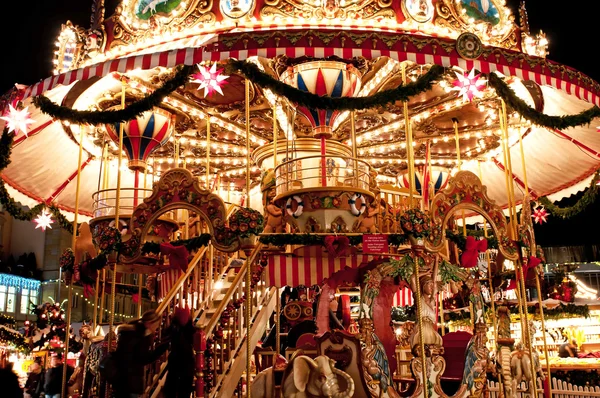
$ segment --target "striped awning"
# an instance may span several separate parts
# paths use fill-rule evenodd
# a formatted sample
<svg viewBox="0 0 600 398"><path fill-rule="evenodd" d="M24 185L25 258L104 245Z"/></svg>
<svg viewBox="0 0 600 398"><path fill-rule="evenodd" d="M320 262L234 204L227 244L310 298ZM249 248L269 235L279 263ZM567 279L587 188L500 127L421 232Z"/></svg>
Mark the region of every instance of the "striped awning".
<svg viewBox="0 0 600 398"><path fill-rule="evenodd" d="M356 254L346 257L335 257L326 255L316 255L309 247L305 247L301 253L293 254L273 254L268 257L268 265L266 269L266 282L268 286L274 286L279 287L290 286L295 287L299 285L311 286L316 284L320 284L325 279L330 277L336 272L348 268L356 268L372 260L377 256L362 254Z"/></svg>

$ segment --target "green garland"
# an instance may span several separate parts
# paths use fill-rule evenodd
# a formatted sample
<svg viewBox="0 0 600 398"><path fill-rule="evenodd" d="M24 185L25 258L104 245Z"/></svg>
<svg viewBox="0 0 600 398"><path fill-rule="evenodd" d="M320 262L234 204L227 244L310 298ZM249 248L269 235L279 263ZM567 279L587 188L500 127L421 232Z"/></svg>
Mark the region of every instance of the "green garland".
<svg viewBox="0 0 600 398"><path fill-rule="evenodd" d="M407 101L412 97L430 89L435 81L439 79L445 72L445 68L438 65L433 65L430 70L416 81L390 89L365 97L350 97L334 98L327 96L322 97L315 94L303 91L286 84L261 71L256 64L244 61L231 60L228 66L230 71L238 70L248 79L262 88L266 88L296 104L315 109L346 110L356 110L372 108L399 101Z"/></svg>
<svg viewBox="0 0 600 398"><path fill-rule="evenodd" d="M590 205L594 203L598 194L598 186L597 184L600 180L600 169L596 171L596 172L591 182L590 186L579 200L572 206L562 208L556 205L546 197L539 198L539 203L545 207L549 212L556 216L563 218L570 218L580 213Z"/></svg>
<svg viewBox="0 0 600 398"><path fill-rule="evenodd" d="M506 103L509 107L516 111L519 115L537 125L549 128L562 130L571 127L583 125L591 123L593 119L600 116L600 108L595 106L576 115L558 116L550 116L536 110L528 105L521 99L515 93L499 76L491 72L488 76L488 83L490 87L494 88L496 92Z"/></svg>
<svg viewBox="0 0 600 398"><path fill-rule="evenodd" d="M264 235L260 236L259 241L266 245L280 246L291 245L310 245L323 246L325 245L324 240L327 235L317 235L307 233L303 234L280 234ZM398 246L404 243L409 239L405 234L390 234L388 237L388 243L393 246ZM347 236L350 242L350 245L355 246L362 244L363 237L364 235ZM331 236L342 236L339 234L331 234Z"/></svg>
<svg viewBox="0 0 600 398"><path fill-rule="evenodd" d="M589 318L590 316L590 311L587 305L580 306L573 304L568 304L566 305L561 303L559 306L552 309L544 308L544 319L551 319L578 318L582 317ZM444 318L446 322L453 322L462 324L466 321L470 322L471 318L470 312L465 310L458 311L444 311ZM528 306L528 313L535 316L536 319L540 319L537 306ZM519 314L519 309L517 305L510 307L510 312L514 315ZM485 315L487 319L491 319L491 310L488 308Z"/></svg>
<svg viewBox="0 0 600 398"><path fill-rule="evenodd" d="M391 276L396 277L397 275L401 279L409 283L410 279L414 272L415 261L411 255L407 253L399 260L394 259L390 259L389 262L393 267L393 272L392 270ZM424 260L419 257L418 260L420 266L424 265Z"/></svg>
<svg viewBox="0 0 600 398"><path fill-rule="evenodd" d="M321 97L315 94L299 90L280 81L260 70L258 66L251 62L231 59L225 65L226 73L240 73L262 88L266 88L296 104L316 109L347 110L355 110L379 107L398 101L405 101L431 88L434 82L444 75L446 68L434 64L428 72L416 81L390 89L365 97L353 97L334 98L326 96ZM121 110L99 111L79 111L57 105L45 96L34 97L33 103L43 111L56 119L67 120L71 122L95 125L117 123L132 119L137 115L159 105L165 97L187 82L196 67L185 65L180 67L173 77L152 93ZM489 84L504 101L510 107L526 119L535 124L549 128L560 129L588 124L596 117L600 116L600 108L595 106L576 115L560 116L548 116L527 105L497 74L491 73L487 75Z"/></svg>
<svg viewBox="0 0 600 398"><path fill-rule="evenodd" d="M461 233L456 233L449 229L446 232L446 238L456 244L460 250L464 250L466 246L466 237ZM477 231L467 231L467 236L482 237L487 240L489 249L498 249L498 239L494 236L488 236L487 238L483 236Z"/></svg>
<svg viewBox="0 0 600 398"><path fill-rule="evenodd" d="M33 104L39 108L45 113L56 119L62 120L66 120L72 123L95 125L120 123L134 118L142 113L160 105L165 97L187 82L190 75L195 71L195 66L182 65L172 78L166 81L162 86L143 98L130 104L126 108L117 110L93 111L80 111L55 104L48 98L44 96L38 96L33 99Z"/></svg>
<svg viewBox="0 0 600 398"><path fill-rule="evenodd" d="M178 240L170 242L173 246L185 246L188 251L198 250L201 247L208 245L211 238L211 234L204 233L197 237L185 240ZM141 250L143 254L144 253L149 253L160 254L160 244L153 242L145 242Z"/></svg>
<svg viewBox="0 0 600 398"><path fill-rule="evenodd" d="M0 325L0 344L5 345L12 346L16 350L26 354L30 352L30 347L28 343L26 338L20 333L4 327Z"/></svg>
<svg viewBox="0 0 600 398"><path fill-rule="evenodd" d="M449 283L450 281L459 282L463 280L465 276L465 272L464 268L459 267L445 260L442 260L439 266L439 273L441 281L444 285Z"/></svg>
<svg viewBox="0 0 600 398"><path fill-rule="evenodd" d="M74 233L72 224L60 211L56 205L40 203L28 211L25 211L22 206L11 197L6 189L3 179L0 178L0 203L9 214L14 218L23 221L31 221L39 215L46 209L53 215L58 225L70 233ZM11 163L10 157L12 149L14 134L8 132L6 127L0 139L0 172Z"/></svg>
<svg viewBox="0 0 600 398"><path fill-rule="evenodd" d="M586 318L590 318L590 310L588 305L578 305L570 303L566 304L560 303L557 307L550 309L544 308L544 317L548 319L576 318L581 317ZM539 317L539 310L537 306L528 306L528 314L535 314L536 317ZM518 308L516 307L511 308L511 313L518 313Z"/></svg>

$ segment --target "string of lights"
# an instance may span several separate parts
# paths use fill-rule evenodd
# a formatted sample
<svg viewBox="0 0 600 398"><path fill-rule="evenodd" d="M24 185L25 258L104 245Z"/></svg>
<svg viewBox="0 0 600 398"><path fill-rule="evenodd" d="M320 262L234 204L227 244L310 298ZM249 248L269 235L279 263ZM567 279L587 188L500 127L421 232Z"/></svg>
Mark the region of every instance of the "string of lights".
<svg viewBox="0 0 600 398"><path fill-rule="evenodd" d="M84 301L93 309L94 305L92 300L90 300L83 295L78 292L73 292L75 296L83 298ZM134 316L115 312L114 316L126 319L133 318ZM52 284L59 282L59 280L57 279L51 279L53 280L49 280L42 282L41 281L41 285L45 285ZM103 310L105 314L112 314L110 313L112 312L105 308L101 309ZM100 305L96 305L96 307L100 312L101 308ZM65 285L65 289L66 287L68 290L69 285Z"/></svg>

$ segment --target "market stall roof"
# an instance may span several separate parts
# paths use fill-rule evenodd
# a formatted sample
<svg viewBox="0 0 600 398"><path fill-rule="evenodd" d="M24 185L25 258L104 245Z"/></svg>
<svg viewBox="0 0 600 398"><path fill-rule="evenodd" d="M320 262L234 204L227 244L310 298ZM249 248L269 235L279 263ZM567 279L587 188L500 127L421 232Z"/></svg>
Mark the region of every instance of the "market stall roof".
<svg viewBox="0 0 600 398"><path fill-rule="evenodd" d="M284 66L293 64L300 57L338 57L354 63L362 72L362 88L358 96L369 96L401 85L403 70L411 80L419 80L434 64L448 68L431 89L409 98L409 112L413 125L417 166L425 164L428 147L432 165L449 172L458 166L453 121L457 120L462 167L481 176L491 198L502 206L507 206L505 162L500 144L500 95L489 85L473 103L451 88L458 75L474 70L497 74L527 105L546 116L576 115L600 104L598 84L580 72L546 59L542 38L530 34L525 20L518 26L506 7L493 3L498 21L474 20L473 24L459 16L464 2L450 2L453 18L434 11L430 20L419 24L409 10L394 10L378 5L379 19L368 16L353 0L333 11L329 19L314 6L308 27L282 7L272 16L265 5L257 3L252 18L230 18L221 10L191 14L186 5L144 21L130 1L124 1L122 14L100 21L89 32L67 24L57 41L57 74L18 93L34 120L27 137L20 133L15 137L10 164L1 174L11 196L29 206L42 202L56 202L65 211L74 211L79 138L82 127L84 154L82 159L80 213L91 217L95 206L92 194L101 188L102 146L107 137L105 125L80 127L45 115L31 103L36 95L44 95L55 103L79 110L102 110L120 103L121 78L126 76L128 104L154 91L172 76L175 67L207 61L249 60L269 76L279 79ZM554 201L586 188L600 165L600 135L597 130L600 120L562 129L543 127L524 118L513 108L508 117L509 142L516 199L520 202L527 182L532 198L547 196ZM244 187L245 146L244 77L238 73L231 73L222 97L217 94L204 98L198 91L198 84L188 83L167 96L161 107L176 115L175 137L181 141L180 155L195 175L205 176L207 120L211 120L210 173L222 186ZM358 154L378 171L380 183L398 183L398 176L406 172L405 126L401 102L356 111ZM300 115L291 120L284 107L285 99L256 84L251 84L251 149L272 143L274 123L279 127L278 140L311 134L307 120ZM147 178L148 184L174 165L174 138L154 152ZM345 111L336 127L334 139L347 144L350 136L349 113ZM471 32L470 40L482 49L478 57L468 57L461 48L465 32ZM109 143L109 187L116 186L116 147ZM133 187L139 175L123 167L121 187ZM259 183L260 169L253 164L252 177L254 185ZM356 13L353 21L341 17L351 11ZM173 28L186 17L186 27ZM520 160L525 153L526 174ZM532 50L529 39L538 44Z"/></svg>

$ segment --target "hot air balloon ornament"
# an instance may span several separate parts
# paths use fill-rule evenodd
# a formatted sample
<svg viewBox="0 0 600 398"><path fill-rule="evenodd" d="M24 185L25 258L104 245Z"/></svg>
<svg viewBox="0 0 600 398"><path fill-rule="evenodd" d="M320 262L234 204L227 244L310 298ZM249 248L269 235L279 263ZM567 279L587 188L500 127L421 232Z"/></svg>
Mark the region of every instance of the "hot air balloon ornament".
<svg viewBox="0 0 600 398"><path fill-rule="evenodd" d="M431 167L431 169L422 166L415 168L415 186L413 189L428 199L447 186L450 175L450 173L448 169L441 167ZM407 188L409 187L409 177L408 172L398 177L398 182L400 187ZM422 188L424 186L429 188L424 192Z"/></svg>
<svg viewBox="0 0 600 398"><path fill-rule="evenodd" d="M153 151L167 142L173 133L173 129L174 115L160 108L154 108L150 111L145 112L133 119L123 123L123 146L128 158L128 168L134 171L145 171L147 164L147 159ZM119 134L120 124L113 124L106 125L107 132L112 140L117 143L119 142Z"/></svg>
<svg viewBox="0 0 600 398"><path fill-rule="evenodd" d="M326 96L334 98L353 97L357 95L361 87L361 73L353 65L335 61L310 61L290 67L281 75L280 80L300 90L321 96ZM341 111L328 109L316 109L295 103L297 111L306 117L312 127L313 135L317 138L321 137L330 138L332 134L334 124Z"/></svg>

